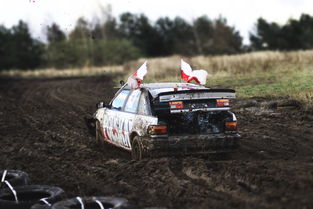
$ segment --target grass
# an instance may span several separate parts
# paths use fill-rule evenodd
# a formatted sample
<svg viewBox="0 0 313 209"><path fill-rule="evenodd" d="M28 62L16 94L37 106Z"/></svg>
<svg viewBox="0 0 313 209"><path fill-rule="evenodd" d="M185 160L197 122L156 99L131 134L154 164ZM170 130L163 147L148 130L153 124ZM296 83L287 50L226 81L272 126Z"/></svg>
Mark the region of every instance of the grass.
<svg viewBox="0 0 313 209"><path fill-rule="evenodd" d="M305 51L283 52L271 51L256 52L237 55L211 56L206 56L186 57L174 56L148 59L148 73L143 82L180 82L180 59L182 58L186 61L191 64L193 69L205 69L209 73L207 85L213 88L232 88L236 90L238 97L284 97L298 100L313 106L313 50ZM122 66L88 67L80 69L67 69L63 70L51 69L46 69L31 71L25 71L13 70L0 72L0 76L4 76L28 78L41 77L50 78L54 77L93 76L111 74L115 75L116 85L118 85L118 81L122 79L126 81L128 76L135 72L138 67L147 59L140 59L135 61L129 62Z"/></svg>
<svg viewBox="0 0 313 209"><path fill-rule="evenodd" d="M52 68L48 69L28 70L9 70L0 72L0 76L8 77L21 78L49 78L80 77L95 76L119 73L123 73L123 66L106 66L102 67L90 67L66 69L56 69Z"/></svg>
<svg viewBox="0 0 313 209"><path fill-rule="evenodd" d="M284 97L299 100L308 104L313 105L313 73L299 72L296 74L284 75L278 76L279 74L275 76L271 75L265 76L259 76L254 78L251 83L248 82L252 80L246 80L241 83L237 82L239 83L233 85L237 91L239 97Z"/></svg>
<svg viewBox="0 0 313 209"><path fill-rule="evenodd" d="M243 74L228 76L223 77L225 78L220 78L213 79L213 85L230 87L236 89L238 97L283 97L298 100L309 105L309 106L313 106L313 67L305 67L302 69L296 69L292 68L285 67L287 68L250 74Z"/></svg>
<svg viewBox="0 0 313 209"><path fill-rule="evenodd" d="M267 52L257 52L239 55L207 57L201 56L189 58L183 58L192 65L193 69L203 69L207 70L209 74L207 82L207 85L213 88L232 88L236 90L238 97L281 97L295 99L307 104L313 107L313 50L308 51L282 52L265 51ZM180 81L180 57L176 56L161 58L149 59L148 73L144 82ZM141 59L135 62L129 63L123 67L126 73L125 77L139 66L145 59Z"/></svg>

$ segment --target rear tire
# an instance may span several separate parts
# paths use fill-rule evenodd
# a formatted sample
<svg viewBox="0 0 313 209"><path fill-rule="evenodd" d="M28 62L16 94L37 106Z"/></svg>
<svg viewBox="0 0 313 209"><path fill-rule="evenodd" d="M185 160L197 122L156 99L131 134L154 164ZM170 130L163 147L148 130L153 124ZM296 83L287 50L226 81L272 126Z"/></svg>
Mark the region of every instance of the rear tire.
<svg viewBox="0 0 313 209"><path fill-rule="evenodd" d="M142 160L144 157L144 151L141 138L139 136L135 136L132 142L132 146L131 155L132 159L138 161Z"/></svg>

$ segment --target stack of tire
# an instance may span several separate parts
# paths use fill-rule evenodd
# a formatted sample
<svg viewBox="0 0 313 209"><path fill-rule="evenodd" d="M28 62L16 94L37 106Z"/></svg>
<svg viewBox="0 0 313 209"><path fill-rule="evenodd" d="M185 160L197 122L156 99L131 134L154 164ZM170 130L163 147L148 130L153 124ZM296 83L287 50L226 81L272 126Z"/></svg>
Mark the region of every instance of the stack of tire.
<svg viewBox="0 0 313 209"><path fill-rule="evenodd" d="M64 192L61 188L45 185L29 185L30 180L28 174L22 171L14 170L0 170L1 181L0 184L0 208L7 209L29 209L35 204L39 202L46 202L46 204L51 204L55 202L60 201L64 196Z"/></svg>
<svg viewBox="0 0 313 209"><path fill-rule="evenodd" d="M44 185L29 185L30 180L28 174L22 171L14 170L0 170L0 209L128 209L132 208L126 199L113 197L78 197L70 199L64 200L65 196L65 192L61 188L52 186Z"/></svg>

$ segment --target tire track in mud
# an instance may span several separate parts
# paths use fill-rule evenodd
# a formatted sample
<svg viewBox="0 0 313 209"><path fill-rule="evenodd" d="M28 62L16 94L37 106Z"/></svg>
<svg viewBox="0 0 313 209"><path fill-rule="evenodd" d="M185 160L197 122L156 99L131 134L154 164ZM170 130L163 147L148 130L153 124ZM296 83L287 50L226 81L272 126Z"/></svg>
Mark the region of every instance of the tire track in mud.
<svg viewBox="0 0 313 209"><path fill-rule="evenodd" d="M50 98L49 97L55 92L55 88L47 89L39 85L35 85L37 86L33 88L27 88L27 89L21 99L20 103L25 104L25 105L21 106L19 108L23 116L23 118L27 123L32 124L31 126L37 131L46 136L53 136L57 134L47 128L43 130L40 128L45 119L43 114L41 111L39 114L35 112L28 112L30 111L25 108L25 106L26 105L31 105L34 103L39 103L43 99L47 100L44 104L47 112L49 111L50 107L48 104L52 103L52 105L55 101L48 102ZM64 100L61 100L57 98L54 99L57 101L62 101L64 104ZM67 130L64 126L60 126L63 130Z"/></svg>
<svg viewBox="0 0 313 209"><path fill-rule="evenodd" d="M0 85L0 125L0 165L9 168L21 169L30 173L34 183L43 183L59 186L68 191L70 196L83 195L103 195L118 196L126 198L139 207L156 206L165 206L169 208L311 208L313 204L311 197L313 190L313 141L311 137L313 133L313 122L299 110L288 111L274 109L254 108L253 110L246 108L244 103L251 100L239 99L234 108L242 135L241 148L224 160L189 157L181 158L173 158L169 157L144 160L140 162L129 161L127 152L109 145L100 146L96 144L85 123L85 118L91 116L95 110L95 104L100 101L108 102L113 97L111 78L107 77L91 78L36 80L1 80ZM270 102L266 98L258 98L256 104Z"/></svg>
<svg viewBox="0 0 313 209"><path fill-rule="evenodd" d="M90 117L91 113L86 111L86 107L81 103L77 101L79 101L77 94L80 95L79 92L86 93L86 89L90 92L89 88L84 89L85 91L81 91L81 88L77 89L79 81L75 80L71 82L62 81L56 82L50 82L53 84L49 85L50 81L45 82L41 82L33 88L29 88L25 91L25 95L21 98L21 103L33 105L35 103L40 104L41 109L46 109L46 112L41 112L39 114L33 113L37 116L33 116L23 107L20 108L21 112L23 112L25 119L29 122L34 124L38 126L44 122L46 118L44 114L49 115L49 110L53 108L58 110L57 111L61 118L63 116L61 115L72 116L72 121L82 120L83 118ZM69 131L72 127L67 123L60 123L59 129L60 127L64 131ZM71 133L75 135L79 135L81 134L73 130ZM66 106L72 109L67 110L63 107ZM87 96L84 94L83 96L85 101ZM49 132L49 130L45 130L42 132ZM99 84L97 82L97 87ZM88 99L91 97L89 95ZM51 133L54 135L56 133Z"/></svg>
<svg viewBox="0 0 313 209"><path fill-rule="evenodd" d="M171 160L169 164L170 170L174 173L176 177L188 182L189 182L200 189L198 190L205 189L209 198L217 201L230 202L236 203L239 207L244 207L246 201L252 204L248 207L255 207L258 206L254 203L256 200L251 193L254 193L251 188L253 188L247 180L242 179L235 176L231 173L223 173L211 167L216 167L221 164L226 164L222 162L224 161L208 162L206 160L194 159L188 159L186 160ZM232 181L227 182L228 187L217 183L218 182L226 182L227 178L224 179L225 175L232 178ZM196 161L198 165L190 165L190 161ZM197 170L202 166L201 175ZM240 194L237 193L238 190L242 190ZM185 166L182 164L186 164ZM232 185L231 187L228 185Z"/></svg>

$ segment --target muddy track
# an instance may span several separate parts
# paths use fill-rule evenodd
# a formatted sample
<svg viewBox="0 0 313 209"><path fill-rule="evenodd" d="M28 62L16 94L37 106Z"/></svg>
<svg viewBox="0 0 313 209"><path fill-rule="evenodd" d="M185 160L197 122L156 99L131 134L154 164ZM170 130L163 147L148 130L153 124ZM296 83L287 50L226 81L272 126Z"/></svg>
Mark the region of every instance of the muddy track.
<svg viewBox="0 0 313 209"><path fill-rule="evenodd" d="M254 99L239 99L234 105L234 111L238 116L242 137L240 150L223 160L190 157L180 158L159 158L135 162L129 160L129 153L108 145L98 146L86 125L86 121L95 110L95 104L99 101L108 102L113 94L111 78L107 77L89 78L36 80L16 80L0 79L0 168L22 169L30 174L34 183L57 185L67 191L70 197L78 195L106 195L124 197L139 207L150 206L165 206L169 208L313 208L313 116L300 110L295 106L282 107L273 104L282 102L264 98Z"/></svg>

